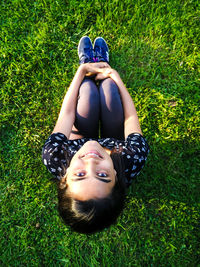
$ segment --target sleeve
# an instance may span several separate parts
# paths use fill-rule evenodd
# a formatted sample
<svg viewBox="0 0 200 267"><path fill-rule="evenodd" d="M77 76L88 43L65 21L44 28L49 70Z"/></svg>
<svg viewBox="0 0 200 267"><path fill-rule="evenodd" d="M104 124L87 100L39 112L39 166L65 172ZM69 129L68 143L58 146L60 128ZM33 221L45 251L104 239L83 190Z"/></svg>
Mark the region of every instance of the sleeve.
<svg viewBox="0 0 200 267"><path fill-rule="evenodd" d="M64 134L60 133L55 133L51 135L50 135L48 139L46 141L42 150L42 159L44 164L47 168L50 173L56 178L60 180L61 177L65 175L66 170L68 166L68 142L67 144L68 139L67 138Z"/></svg>
<svg viewBox="0 0 200 267"><path fill-rule="evenodd" d="M132 133L127 137L126 141L126 145L124 153L125 161L125 173L129 184L131 183L132 179L136 177L140 172L144 165L146 160L147 160L147 156L149 152L149 147L146 140L141 134L137 133Z"/></svg>

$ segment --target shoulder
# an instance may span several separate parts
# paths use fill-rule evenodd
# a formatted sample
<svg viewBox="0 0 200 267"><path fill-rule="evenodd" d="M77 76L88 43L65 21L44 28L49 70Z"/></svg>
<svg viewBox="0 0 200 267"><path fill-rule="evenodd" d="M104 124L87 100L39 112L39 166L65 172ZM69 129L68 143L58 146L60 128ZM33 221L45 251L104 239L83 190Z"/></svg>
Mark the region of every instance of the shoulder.
<svg viewBox="0 0 200 267"><path fill-rule="evenodd" d="M66 136L64 134L57 132L59 133L54 133L50 135L46 141L44 146L49 144L52 143L57 143L66 142L68 140Z"/></svg>
<svg viewBox="0 0 200 267"><path fill-rule="evenodd" d="M134 178L139 174L142 168L143 168L149 152L149 148L148 144L146 140L141 134L137 133L133 133L129 135L125 141L125 145L123 147L123 151L122 153L124 161L125 167L125 172L127 180L128 185L130 185L133 179Z"/></svg>
<svg viewBox="0 0 200 267"><path fill-rule="evenodd" d="M68 157L66 156L67 144L67 139L65 135L61 133L55 133L51 135L50 135L47 140L46 140L42 150L42 159L44 164L47 168L49 172L51 172L54 177L58 179L59 179L63 176L64 176L68 161Z"/></svg>
<svg viewBox="0 0 200 267"><path fill-rule="evenodd" d="M46 152L47 152L47 148L58 148L63 147L65 150L68 149L70 150L70 148L77 149L77 150L88 140L84 140L87 138L80 139L70 140L63 134L58 132L56 133L51 134L45 142L44 146L43 147L43 151Z"/></svg>
<svg viewBox="0 0 200 267"><path fill-rule="evenodd" d="M149 150L149 146L146 139L140 134L138 133L133 133L129 135L126 140L125 144L127 149L128 149L134 152L135 153L136 151L140 153L143 153L141 152L148 154Z"/></svg>
<svg viewBox="0 0 200 267"><path fill-rule="evenodd" d="M57 132L59 133L54 133L49 136L47 140L46 140L42 150L42 160L44 164L48 170L55 178L59 179L63 176L64 176L68 167L73 156L79 149L82 145L82 141L68 140L66 136L64 134Z"/></svg>
<svg viewBox="0 0 200 267"><path fill-rule="evenodd" d="M48 157L53 156L55 156L55 154L63 154L65 149L67 149L68 141L68 140L64 134L60 133L55 133L51 134L45 142L45 143L42 150L42 155L44 159L48 154Z"/></svg>

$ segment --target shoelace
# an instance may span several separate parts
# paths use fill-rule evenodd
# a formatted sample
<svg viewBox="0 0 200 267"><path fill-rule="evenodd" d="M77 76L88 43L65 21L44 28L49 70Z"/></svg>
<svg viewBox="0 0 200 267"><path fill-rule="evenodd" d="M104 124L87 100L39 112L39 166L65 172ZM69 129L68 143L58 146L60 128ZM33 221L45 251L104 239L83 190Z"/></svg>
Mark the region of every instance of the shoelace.
<svg viewBox="0 0 200 267"><path fill-rule="evenodd" d="M97 51L96 60L95 62L101 59L106 60L107 60L107 56L104 52L103 54L104 50L100 47L99 46L99 51Z"/></svg>
<svg viewBox="0 0 200 267"><path fill-rule="evenodd" d="M90 48L84 48L84 53L85 51L86 55L90 54L88 55L93 56L93 50Z"/></svg>
<svg viewBox="0 0 200 267"><path fill-rule="evenodd" d="M81 59L86 59L91 60L92 57L93 59L93 50L90 48L84 48L84 52L81 57L80 60L81 62Z"/></svg>

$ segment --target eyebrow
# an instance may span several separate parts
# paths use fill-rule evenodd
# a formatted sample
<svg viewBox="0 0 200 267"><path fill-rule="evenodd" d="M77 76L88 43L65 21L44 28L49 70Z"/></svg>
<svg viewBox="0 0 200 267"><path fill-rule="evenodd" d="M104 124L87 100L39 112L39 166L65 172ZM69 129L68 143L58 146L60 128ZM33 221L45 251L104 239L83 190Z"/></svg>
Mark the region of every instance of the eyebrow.
<svg viewBox="0 0 200 267"><path fill-rule="evenodd" d="M99 177L94 177L97 179L105 183L109 183L112 181L109 179L103 179ZM86 177L82 177L78 178L72 178L73 181L80 181L86 179Z"/></svg>

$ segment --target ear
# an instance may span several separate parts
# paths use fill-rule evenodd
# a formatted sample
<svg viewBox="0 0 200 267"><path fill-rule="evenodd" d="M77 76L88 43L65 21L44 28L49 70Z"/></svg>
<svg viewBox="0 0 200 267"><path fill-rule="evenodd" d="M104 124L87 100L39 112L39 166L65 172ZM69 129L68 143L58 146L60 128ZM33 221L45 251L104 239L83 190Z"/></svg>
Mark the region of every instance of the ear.
<svg viewBox="0 0 200 267"><path fill-rule="evenodd" d="M67 175L64 176L66 177L64 177L60 180L60 184L59 185L60 189L64 189L67 188Z"/></svg>

